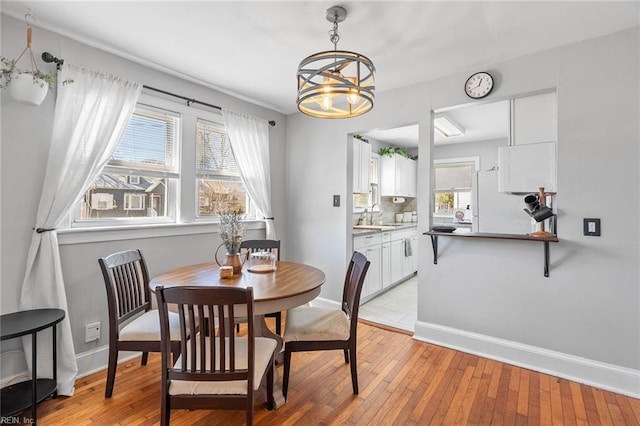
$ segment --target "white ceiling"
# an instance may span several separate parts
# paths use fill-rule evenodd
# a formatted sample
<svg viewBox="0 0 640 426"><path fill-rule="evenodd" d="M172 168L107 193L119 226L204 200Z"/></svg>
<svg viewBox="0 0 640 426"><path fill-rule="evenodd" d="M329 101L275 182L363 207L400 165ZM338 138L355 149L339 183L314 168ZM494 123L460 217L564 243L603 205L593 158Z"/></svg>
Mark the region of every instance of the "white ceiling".
<svg viewBox="0 0 640 426"><path fill-rule="evenodd" d="M0 3L3 13L22 19L28 11L34 16L36 25L156 68L161 69L288 114L296 112L296 71L300 60L313 53L333 48L327 37L332 24L325 20L326 8L338 4L347 8L348 17L339 27L341 38L337 48L361 53L371 58L377 69L376 88L378 93L459 72L481 70L499 61L601 35L639 25L640 2L556 2L362 1L329 2L323 1L118 1L4 1ZM63 58L81 64L83 59Z"/></svg>

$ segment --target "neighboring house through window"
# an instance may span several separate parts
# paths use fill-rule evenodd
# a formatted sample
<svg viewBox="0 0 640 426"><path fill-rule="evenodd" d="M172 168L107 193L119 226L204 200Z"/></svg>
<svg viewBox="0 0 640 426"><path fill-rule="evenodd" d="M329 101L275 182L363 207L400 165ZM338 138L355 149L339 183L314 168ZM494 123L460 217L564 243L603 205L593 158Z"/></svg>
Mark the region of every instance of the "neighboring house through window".
<svg viewBox="0 0 640 426"><path fill-rule="evenodd" d="M198 191L198 216L214 216L224 207L243 213L247 213L248 198L233 154L228 136L222 124L198 119L197 125L196 148L196 175Z"/></svg>

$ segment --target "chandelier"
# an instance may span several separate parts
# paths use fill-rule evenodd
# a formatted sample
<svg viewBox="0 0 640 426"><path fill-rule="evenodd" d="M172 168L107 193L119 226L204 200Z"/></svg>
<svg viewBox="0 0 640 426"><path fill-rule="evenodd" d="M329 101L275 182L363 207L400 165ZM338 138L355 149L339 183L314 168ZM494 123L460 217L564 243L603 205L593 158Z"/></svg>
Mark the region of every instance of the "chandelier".
<svg viewBox="0 0 640 426"><path fill-rule="evenodd" d="M316 53L302 60L297 70L297 104L300 111L307 115L320 118L349 118L361 115L371 110L374 106L375 74L375 68L370 59L361 54L337 49L337 44L340 38L338 32L338 24L346 19L347 11L343 7L335 6L327 9L326 19L333 24L333 29L329 32L330 40L335 50Z"/></svg>

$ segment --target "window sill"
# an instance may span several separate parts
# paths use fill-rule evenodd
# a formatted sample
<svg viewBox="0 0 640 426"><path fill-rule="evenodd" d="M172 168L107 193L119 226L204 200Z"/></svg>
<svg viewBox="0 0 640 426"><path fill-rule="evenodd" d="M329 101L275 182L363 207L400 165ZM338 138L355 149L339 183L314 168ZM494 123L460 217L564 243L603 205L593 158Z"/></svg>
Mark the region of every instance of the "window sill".
<svg viewBox="0 0 640 426"><path fill-rule="evenodd" d="M198 223L178 224L174 223L168 224L156 224L103 227L89 227L58 230L58 241L59 245L66 245L138 239L179 236L218 232L218 222L196 222ZM247 221L246 230L264 229L265 225L264 221L258 220L253 221Z"/></svg>

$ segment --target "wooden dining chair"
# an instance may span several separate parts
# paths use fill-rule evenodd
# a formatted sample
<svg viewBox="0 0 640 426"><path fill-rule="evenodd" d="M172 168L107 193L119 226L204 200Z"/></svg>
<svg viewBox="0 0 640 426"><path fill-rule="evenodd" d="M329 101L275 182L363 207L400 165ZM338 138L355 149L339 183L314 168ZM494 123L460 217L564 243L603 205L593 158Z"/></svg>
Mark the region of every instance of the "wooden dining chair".
<svg viewBox="0 0 640 426"><path fill-rule="evenodd" d="M353 393L358 395L357 362L357 323L361 291L370 263L364 255L356 251L352 256L347 271L344 285L341 309L305 306L296 307L287 311L284 338L285 346L283 384L282 390L285 399L287 396L292 352L327 350L344 350L345 363L350 363Z"/></svg>
<svg viewBox="0 0 640 426"><path fill-rule="evenodd" d="M266 251L276 254L276 260L280 261L280 240L246 240L241 242L240 247L241 254L245 254L247 258L250 253ZM275 318L275 326L276 334L281 335L281 329L282 317L281 312L276 312L265 314L265 317Z"/></svg>
<svg viewBox="0 0 640 426"><path fill-rule="evenodd" d="M160 352L160 324L158 311L152 308L149 285L149 275L145 260L140 250L128 250L111 254L98 260L105 283L108 309L109 347L107 379L105 393L106 398L111 398L114 386L119 351L142 351L141 365L146 365L148 358L148 352ZM173 337L172 350L176 359L179 354L178 334L174 332ZM173 331L177 330L178 320L177 313L169 316Z"/></svg>
<svg viewBox="0 0 640 426"><path fill-rule="evenodd" d="M171 409L221 409L246 410L246 424L252 425L256 393L266 377L267 408L273 409L274 355L277 343L274 339L254 336L253 307L254 301L252 288L187 286L165 288L161 286L155 289L160 314L162 342L161 425L169 425ZM174 364L170 359L171 345L169 332L170 326L168 304L176 304L179 317L181 355ZM240 316L247 317L248 333L245 337L238 337L234 331L236 320ZM187 330L196 330L190 335Z"/></svg>

